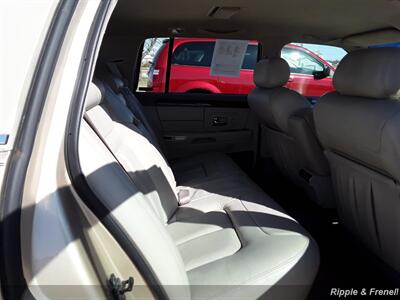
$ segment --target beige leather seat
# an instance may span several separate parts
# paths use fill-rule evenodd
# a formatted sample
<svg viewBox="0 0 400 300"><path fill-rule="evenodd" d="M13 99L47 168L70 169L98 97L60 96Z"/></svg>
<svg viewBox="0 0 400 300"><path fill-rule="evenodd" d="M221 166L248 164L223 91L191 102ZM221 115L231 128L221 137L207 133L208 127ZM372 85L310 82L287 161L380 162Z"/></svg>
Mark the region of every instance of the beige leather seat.
<svg viewBox="0 0 400 300"><path fill-rule="evenodd" d="M337 91L326 95L320 99L315 109L315 119L317 131L330 164L333 183L340 217L342 224L392 267L400 271L400 161L400 49L390 48L360 50L349 53L342 61L335 72L333 84Z"/></svg>
<svg viewBox="0 0 400 300"><path fill-rule="evenodd" d="M95 80L96 84L102 91L104 98L102 105L107 111L110 117L115 121L129 127L132 126L138 128L142 135L146 137L152 145L156 147L162 155L162 143L160 143L157 136L145 114L142 105L136 97L124 83L124 80L116 75L106 71L102 71L97 73L98 78ZM229 176L237 172L239 168L228 156L222 153L210 152L186 158L177 159L168 163L173 170L177 183L185 185L200 186L205 181L212 181L219 178Z"/></svg>
<svg viewBox="0 0 400 300"><path fill-rule="evenodd" d="M91 85L87 97L86 114L81 127L79 147L81 166L88 184L119 227L126 243L136 248L146 266L146 272L150 272L156 279L167 299L226 299L237 298L256 299L262 297L269 299L306 299L319 265L318 247L306 231L242 172L227 177L204 181L201 188L176 186L173 172L155 146L136 128L113 121L107 112L102 93L95 85ZM187 188L191 190L184 204L180 202L180 191Z"/></svg>
<svg viewBox="0 0 400 300"><path fill-rule="evenodd" d="M262 60L257 63L254 73L254 81L257 87L248 95L248 103L252 110L259 118L263 125L263 140L265 141L266 155L271 157L278 167L281 173L306 190L314 201L323 207L333 207L334 204L329 176L329 165L323 154L322 148L316 136L311 104L306 99L296 92L284 87L289 78L290 70L286 61L281 58L271 58Z"/></svg>

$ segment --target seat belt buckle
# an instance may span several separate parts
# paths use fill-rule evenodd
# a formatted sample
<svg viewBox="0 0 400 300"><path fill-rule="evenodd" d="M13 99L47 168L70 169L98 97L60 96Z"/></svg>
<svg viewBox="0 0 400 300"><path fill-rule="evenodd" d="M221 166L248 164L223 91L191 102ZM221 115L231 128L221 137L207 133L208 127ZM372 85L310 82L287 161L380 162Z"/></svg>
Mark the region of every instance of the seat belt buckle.
<svg viewBox="0 0 400 300"><path fill-rule="evenodd" d="M180 205L184 205L190 202L191 200L191 194L189 189L187 188L181 188L178 192L178 200Z"/></svg>

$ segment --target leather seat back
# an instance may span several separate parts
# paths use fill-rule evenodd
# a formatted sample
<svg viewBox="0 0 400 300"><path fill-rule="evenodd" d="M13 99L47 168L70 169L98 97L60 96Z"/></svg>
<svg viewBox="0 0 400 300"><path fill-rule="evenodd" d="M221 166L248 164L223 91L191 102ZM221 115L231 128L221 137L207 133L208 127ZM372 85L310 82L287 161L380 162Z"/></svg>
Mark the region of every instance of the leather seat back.
<svg viewBox="0 0 400 300"><path fill-rule="evenodd" d="M101 105L103 101L101 92L95 85L91 84L86 99L86 117L82 121L79 138L79 155L82 171L90 187L107 211L107 215L119 229L119 233L126 244L135 249L141 259L135 262L146 266L146 272L150 273L156 279L157 283L169 299L190 299L191 295L189 283L182 257L166 228L165 223L177 206L177 201L172 191L172 186L168 192L168 186L172 184L166 168L162 163L160 157L156 155L145 138L140 139L133 130L111 120ZM137 157L147 159L138 161ZM137 151L146 151L144 155ZM154 182L158 177L161 182Z"/></svg>
<svg viewBox="0 0 400 300"><path fill-rule="evenodd" d="M99 88L103 88L105 93L113 94L112 98L123 104L119 107L112 104L117 101L109 101L106 99L105 105L110 105L112 114L113 119L118 121L125 120L126 123L133 122L139 127L145 137L161 152L162 152L158 137L154 131L145 113L142 105L135 95L130 91L129 87L125 84L124 80L117 75L106 71L98 71L97 76L99 80L94 81Z"/></svg>
<svg viewBox="0 0 400 300"><path fill-rule="evenodd" d="M399 100L400 78L400 49L383 48L361 50L350 53L341 62L334 75L334 86L337 91L326 95L319 100L314 112L317 132L329 160L339 213L344 225L382 258L400 272L399 252L400 248L400 184L400 104Z"/></svg>
<svg viewBox="0 0 400 300"><path fill-rule="evenodd" d="M174 174L162 155L158 150L143 134L141 130L132 123L122 123L113 121L109 114L113 114L107 110L107 102L110 101L105 98L113 95L109 94L104 95L101 91L95 84L91 84L89 91L92 95L89 94L86 107L85 119L96 131L96 132L114 155L118 161L124 168L140 190L144 194L149 198L152 205L162 222L167 223L177 208L178 202L175 179ZM117 111L114 106L122 105L124 104L114 101L113 112Z"/></svg>
<svg viewBox="0 0 400 300"><path fill-rule="evenodd" d="M329 176L329 168L318 141L315 136L311 104L306 99L296 92L283 87L289 79L290 72L289 67L286 61L280 58L271 58L269 59L261 60L256 66L254 73L254 80L256 87L248 96L249 105L264 125L265 137L267 145L267 152L273 159L282 173L296 182L304 183L304 179L299 175L302 169L314 175Z"/></svg>
<svg viewBox="0 0 400 300"><path fill-rule="evenodd" d="M125 247L133 252L132 259L159 294L154 296L158 299L228 299L236 297L256 299L265 298L277 299L288 298L305 299L317 272L319 264L318 247L306 231L269 197L243 174L219 178L216 183L220 185L216 191L213 183L201 189L192 186L191 202L178 206L174 189L174 180L167 165L153 145L134 128L112 120L108 115L106 102L100 90L93 83L89 88L86 100L86 113L81 125L79 140L79 160L84 177L95 196L87 200L92 207L101 207L101 220L108 219L114 228L114 234Z"/></svg>

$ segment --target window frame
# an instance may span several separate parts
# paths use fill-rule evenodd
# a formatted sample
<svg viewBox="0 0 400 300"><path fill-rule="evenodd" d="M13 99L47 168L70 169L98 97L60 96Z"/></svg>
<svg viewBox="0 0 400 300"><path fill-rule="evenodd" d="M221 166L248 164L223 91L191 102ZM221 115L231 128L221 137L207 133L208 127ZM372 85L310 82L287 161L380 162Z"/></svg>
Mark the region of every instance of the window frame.
<svg viewBox="0 0 400 300"><path fill-rule="evenodd" d="M171 65L172 59L173 49L174 41L174 37L170 37L169 40L168 48L168 52L166 66L166 77L165 81L164 94L168 94L169 93L170 81L171 68L172 64Z"/></svg>

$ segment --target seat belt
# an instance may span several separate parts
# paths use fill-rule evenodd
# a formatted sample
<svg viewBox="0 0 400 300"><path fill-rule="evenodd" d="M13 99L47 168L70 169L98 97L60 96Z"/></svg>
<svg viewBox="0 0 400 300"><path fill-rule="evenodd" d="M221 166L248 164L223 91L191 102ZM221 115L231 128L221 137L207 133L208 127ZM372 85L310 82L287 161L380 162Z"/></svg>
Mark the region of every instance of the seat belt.
<svg viewBox="0 0 400 300"><path fill-rule="evenodd" d="M122 80L124 81L124 85L125 84L127 83L123 80L124 77L117 66L115 62L109 62L107 63L106 64L106 65L112 74L116 75L117 76Z"/></svg>
<svg viewBox="0 0 400 300"><path fill-rule="evenodd" d="M89 126L95 133L111 154L121 167L132 183L136 186L135 182L133 180L129 174L125 169L118 158L116 156L103 137L97 129L95 125L91 122L90 118L85 114L84 115L83 119L86 121Z"/></svg>
<svg viewBox="0 0 400 300"><path fill-rule="evenodd" d="M140 109L137 108L141 106L141 104L133 94L127 85L122 74L115 63L113 62L109 62L106 64L112 74L116 76L123 81L124 85L121 91L121 92L126 99L128 107L132 110L132 111L144 125L146 129L150 131L152 136L156 137L156 136L147 120L146 116L143 113Z"/></svg>
<svg viewBox="0 0 400 300"><path fill-rule="evenodd" d="M128 107L144 126L156 144L161 153L162 153L160 146L159 140L153 129L143 112L140 108L142 105L126 84L126 82L117 66L114 62L108 62L106 65L111 73L116 76L124 82L124 85L121 92L125 99Z"/></svg>
<svg viewBox="0 0 400 300"><path fill-rule="evenodd" d="M117 277L112 273L109 279L109 288L115 300L125 299L124 294L127 292L131 292L133 288L134 282L134 278L129 276L128 280L123 281ZM122 169L128 177L130 181L134 182L133 181L127 172L123 167L118 159L111 150L109 146L98 131L94 125L86 115L84 115L84 119L90 127L95 133L106 147L117 162L121 165Z"/></svg>

